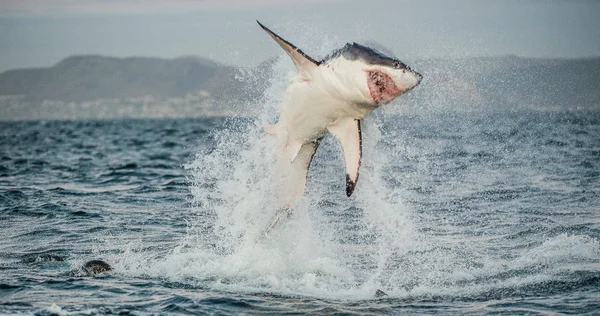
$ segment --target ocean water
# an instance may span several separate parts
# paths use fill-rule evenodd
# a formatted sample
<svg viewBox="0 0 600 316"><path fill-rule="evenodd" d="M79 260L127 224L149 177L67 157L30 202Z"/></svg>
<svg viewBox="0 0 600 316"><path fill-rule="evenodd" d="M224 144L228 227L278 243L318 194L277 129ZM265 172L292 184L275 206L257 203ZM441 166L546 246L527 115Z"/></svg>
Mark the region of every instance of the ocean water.
<svg viewBox="0 0 600 316"><path fill-rule="evenodd" d="M340 147L334 138L326 136L314 158L308 178L307 191L288 218L270 232L267 238L262 237L277 211L273 174L275 143L262 129L276 120L285 84L282 62L263 100L239 106L260 108L257 118L209 118L170 120L127 120L0 122L0 314L283 314L520 314L600 314L600 111L552 111L508 108L468 111L431 106L437 101L415 102L411 94L380 108L362 122L363 156L358 185L351 199L345 196L345 174ZM104 260L113 270L93 275L81 268L90 260ZM414 91L419 99L419 90L434 91L425 85Z"/></svg>
<svg viewBox="0 0 600 316"><path fill-rule="evenodd" d="M151 314L155 313L210 314L292 314L552 314L557 313L600 314L600 112L501 111L424 113L381 110L363 122L364 157L358 186L352 198L345 197L344 169L339 144L327 136L313 161L306 193L291 216L265 238L260 237L276 211L270 171L275 143L261 131L265 122L273 119L272 110L257 119L226 119L0 122L0 314ZM113 267L112 271L89 276L80 269L86 261L101 258ZM375 297L376 290L385 292L387 296Z"/></svg>

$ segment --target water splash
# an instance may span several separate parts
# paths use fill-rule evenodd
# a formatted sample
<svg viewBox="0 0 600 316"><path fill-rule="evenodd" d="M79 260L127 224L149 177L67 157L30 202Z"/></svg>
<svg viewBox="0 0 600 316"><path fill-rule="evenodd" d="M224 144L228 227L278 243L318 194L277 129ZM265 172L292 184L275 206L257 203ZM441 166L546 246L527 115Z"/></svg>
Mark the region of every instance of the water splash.
<svg viewBox="0 0 600 316"><path fill-rule="evenodd" d="M262 233L270 223L277 209L272 171L275 154L275 141L263 131L263 127L276 121L280 102L287 84L294 71L286 56L276 60L273 77L263 101L239 106L261 106L260 115L253 119L231 118L223 129L213 132L214 146L202 150L186 168L190 173L194 217L190 221L187 235L176 248L160 256L150 256L141 249L128 249L123 256L114 257L116 272L162 278L204 288L236 292L260 292L342 299L372 299L376 289L382 289L392 297L408 299L498 297L523 294L532 286L562 281L580 272L582 260L596 266L600 253L597 239L585 236L560 235L529 243L521 241L509 249L500 249L496 244L505 245L515 226L507 226L506 230L494 230L487 225L507 225L503 220L489 215L489 206L480 215L494 221L468 231L456 223L454 210L438 215L425 203L414 203L414 194L406 188L418 187L424 178L443 177L430 171L437 165L431 153L448 154L448 148L462 145L451 140L411 135L390 122L408 122L399 118L401 101L388 105L362 121L363 155L361 173L355 195L349 200L344 193L344 168L340 149L335 139L326 136L314 159L307 184L307 191L288 220L270 234L270 238L261 239ZM444 185L456 198L481 193L481 186L493 186L495 182L482 179L474 182L472 190L453 189L450 182ZM573 270L564 275L563 266L572 260L574 253L579 255ZM401 168L407 159L417 167ZM590 268L596 275L598 268Z"/></svg>
<svg viewBox="0 0 600 316"><path fill-rule="evenodd" d="M263 131L263 127L276 121L280 101L287 84L282 78L290 78L294 72L286 58L277 60L274 75L258 118L254 119L231 118L225 128L214 132L215 146L202 151L186 167L190 172L191 187L195 216L189 224L188 234L181 244L161 259L151 258L141 248L125 247L125 254L116 260L115 270L132 275L158 276L202 286L231 291L257 291L328 297L344 297L370 298L381 283L381 275L393 254L405 253L411 237L412 225L406 215L408 208L399 201L388 197L394 195L385 186L379 175L387 157L376 147L381 135L377 126L363 128L365 144L361 181L354 200L346 198L343 189L344 173L340 147L333 138L327 138L315 160L309 180L307 193L300 201L291 216L265 239L261 237L277 210L272 175L275 153L275 141ZM356 228L348 234L345 230L352 226ZM366 124L381 124L376 119Z"/></svg>

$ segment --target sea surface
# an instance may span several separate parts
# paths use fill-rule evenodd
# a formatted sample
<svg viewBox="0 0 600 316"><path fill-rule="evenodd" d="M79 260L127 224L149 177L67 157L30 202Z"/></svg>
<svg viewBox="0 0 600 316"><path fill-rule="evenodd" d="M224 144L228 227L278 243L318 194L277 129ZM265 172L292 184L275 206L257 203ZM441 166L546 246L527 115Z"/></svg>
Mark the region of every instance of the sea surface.
<svg viewBox="0 0 600 316"><path fill-rule="evenodd" d="M0 314L237 314L510 314L600 314L600 111L549 111L411 112L379 110L363 121L363 160L357 189L351 199L345 196L345 175L340 147L335 139L326 137L311 166L306 193L288 219L262 238L276 211L271 169L275 145L262 128L276 113L257 118L219 118L167 120L46 121L0 123ZM88 260L105 260L113 270L93 275L80 269Z"/></svg>

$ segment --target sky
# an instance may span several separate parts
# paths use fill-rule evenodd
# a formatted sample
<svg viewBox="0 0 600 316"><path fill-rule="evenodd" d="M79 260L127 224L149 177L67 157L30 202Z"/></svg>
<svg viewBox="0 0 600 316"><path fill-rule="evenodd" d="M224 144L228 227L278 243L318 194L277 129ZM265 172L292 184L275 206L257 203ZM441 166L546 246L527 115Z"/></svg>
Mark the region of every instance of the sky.
<svg viewBox="0 0 600 316"><path fill-rule="evenodd" d="M316 59L320 59L332 50L342 47L346 42L377 43L392 51L401 60L479 56L515 55L527 57L570 58L600 56L600 1L592 0L291 0L16 0L0 0L0 72L10 69L28 67L49 67L70 55L95 54L120 57L143 56L171 58L190 55L207 57L226 64L252 66L273 56L281 55L283 51L255 24L257 19Z"/></svg>

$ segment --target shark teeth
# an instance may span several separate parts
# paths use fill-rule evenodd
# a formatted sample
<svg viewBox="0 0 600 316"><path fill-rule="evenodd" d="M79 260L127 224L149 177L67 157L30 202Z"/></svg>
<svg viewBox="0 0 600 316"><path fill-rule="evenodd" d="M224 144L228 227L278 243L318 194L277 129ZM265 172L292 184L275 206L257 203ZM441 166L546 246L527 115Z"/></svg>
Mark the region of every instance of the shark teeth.
<svg viewBox="0 0 600 316"><path fill-rule="evenodd" d="M383 103L387 103L394 99L401 91L395 84L392 78L386 74L380 71L367 71L368 75L368 86L370 94L374 102L378 104Z"/></svg>

